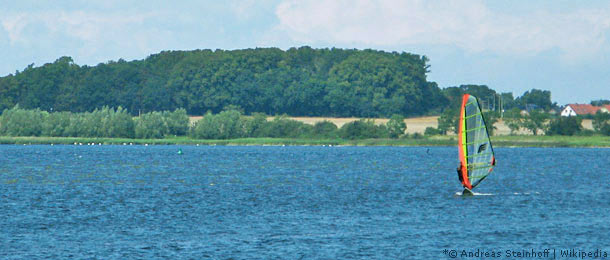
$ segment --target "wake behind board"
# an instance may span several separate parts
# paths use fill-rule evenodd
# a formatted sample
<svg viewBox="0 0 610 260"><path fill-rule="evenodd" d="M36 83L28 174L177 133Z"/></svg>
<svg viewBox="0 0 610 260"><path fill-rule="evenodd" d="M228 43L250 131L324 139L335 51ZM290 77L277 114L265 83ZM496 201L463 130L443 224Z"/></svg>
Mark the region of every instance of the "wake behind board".
<svg viewBox="0 0 610 260"><path fill-rule="evenodd" d="M494 194L490 193L480 193L474 192L470 190L466 189L465 189L461 192L457 192L455 193L455 197L471 197L488 196L494 196Z"/></svg>
<svg viewBox="0 0 610 260"><path fill-rule="evenodd" d="M474 193L470 190L466 188L465 188L462 193L461 196L465 197L474 196Z"/></svg>

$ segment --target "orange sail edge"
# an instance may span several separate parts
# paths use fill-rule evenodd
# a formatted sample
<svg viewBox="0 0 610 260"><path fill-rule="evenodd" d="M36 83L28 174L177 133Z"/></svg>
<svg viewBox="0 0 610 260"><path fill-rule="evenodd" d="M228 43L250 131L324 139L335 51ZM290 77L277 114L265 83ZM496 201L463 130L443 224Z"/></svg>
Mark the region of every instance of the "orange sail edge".
<svg viewBox="0 0 610 260"><path fill-rule="evenodd" d="M458 145L460 164L460 168L462 176L462 184L465 188L472 189L472 186L468 177L467 167L466 152L464 146L465 139L464 132L464 127L465 107L467 103L469 98L469 94L464 94L462 100L458 131Z"/></svg>

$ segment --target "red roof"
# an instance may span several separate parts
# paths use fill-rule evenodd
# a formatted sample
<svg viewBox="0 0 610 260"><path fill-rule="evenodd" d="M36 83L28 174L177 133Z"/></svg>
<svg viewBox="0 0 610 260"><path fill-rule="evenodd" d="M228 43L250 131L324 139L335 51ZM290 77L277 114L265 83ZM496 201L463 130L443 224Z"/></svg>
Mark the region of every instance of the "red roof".
<svg viewBox="0 0 610 260"><path fill-rule="evenodd" d="M574 111L577 115L595 114L601 107L593 106L589 104L568 104Z"/></svg>

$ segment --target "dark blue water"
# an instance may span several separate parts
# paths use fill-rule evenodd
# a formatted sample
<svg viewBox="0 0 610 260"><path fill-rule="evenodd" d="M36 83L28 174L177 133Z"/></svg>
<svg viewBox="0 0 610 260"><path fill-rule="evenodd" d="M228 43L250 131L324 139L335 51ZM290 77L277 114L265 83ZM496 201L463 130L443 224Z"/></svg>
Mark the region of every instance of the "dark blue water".
<svg viewBox="0 0 610 260"><path fill-rule="evenodd" d="M486 194L469 198L456 197L455 193L461 191L456 172L457 148L395 147L324 147L138 146L20 146L0 145L0 259L55 259L59 258L136 259L170 258L181 259L450 259L442 250L491 251L556 249L602 250L610 253L610 149L496 148L497 168L475 191ZM178 148L185 154L177 155Z"/></svg>

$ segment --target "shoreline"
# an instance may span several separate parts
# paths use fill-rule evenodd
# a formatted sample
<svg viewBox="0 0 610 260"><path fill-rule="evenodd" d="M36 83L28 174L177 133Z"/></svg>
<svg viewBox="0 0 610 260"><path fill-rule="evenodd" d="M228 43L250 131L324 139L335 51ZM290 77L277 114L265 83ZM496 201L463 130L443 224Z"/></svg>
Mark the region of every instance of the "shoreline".
<svg viewBox="0 0 610 260"><path fill-rule="evenodd" d="M160 139L100 138L58 137L13 137L1 136L0 144L11 145L116 145L239 145L279 146L286 145L315 146L325 146L329 145L337 146L457 146L457 138L453 136L437 136L417 138L391 139L367 139L355 140L333 139L311 139L289 138L247 138L220 140L194 139L183 137ZM557 147L610 148L610 136L529 136L492 136L493 147Z"/></svg>

